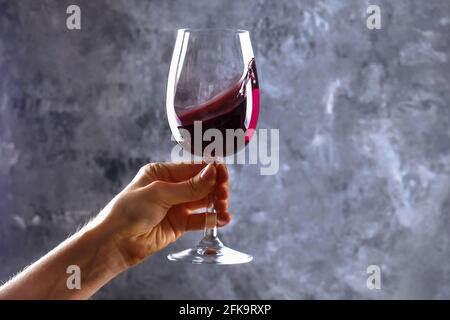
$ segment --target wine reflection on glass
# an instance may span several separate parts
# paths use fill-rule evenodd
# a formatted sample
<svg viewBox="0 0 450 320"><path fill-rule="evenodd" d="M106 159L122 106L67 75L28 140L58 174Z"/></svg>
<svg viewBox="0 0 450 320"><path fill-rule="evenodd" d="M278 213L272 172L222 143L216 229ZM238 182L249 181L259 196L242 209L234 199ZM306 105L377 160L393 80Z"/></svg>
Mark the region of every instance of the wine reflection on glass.
<svg viewBox="0 0 450 320"><path fill-rule="evenodd" d="M166 106L168 119L173 136L184 149L208 162L220 163L224 157L231 156L242 150L249 142L255 130L259 114L259 87L254 56L248 31L229 29L180 29L177 33L177 37L170 67L167 90ZM212 205L214 195L210 195L204 237L196 247L168 255L170 260L204 264L233 264L246 263L252 261L252 256L226 247L220 240L217 233L217 217ZM213 130L221 135L220 148L210 148L213 137L205 139L206 135Z"/></svg>

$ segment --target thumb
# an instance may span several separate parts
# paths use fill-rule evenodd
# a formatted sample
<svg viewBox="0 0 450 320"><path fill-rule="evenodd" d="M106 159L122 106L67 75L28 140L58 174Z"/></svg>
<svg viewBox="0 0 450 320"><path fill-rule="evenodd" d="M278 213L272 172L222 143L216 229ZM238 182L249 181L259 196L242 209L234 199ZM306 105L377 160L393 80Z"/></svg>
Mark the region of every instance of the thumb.
<svg viewBox="0 0 450 320"><path fill-rule="evenodd" d="M165 183L160 185L161 189L158 193L163 201L171 205L190 202L202 199L210 193L215 185L216 181L216 169L213 164L209 164L195 176L185 181L174 183Z"/></svg>

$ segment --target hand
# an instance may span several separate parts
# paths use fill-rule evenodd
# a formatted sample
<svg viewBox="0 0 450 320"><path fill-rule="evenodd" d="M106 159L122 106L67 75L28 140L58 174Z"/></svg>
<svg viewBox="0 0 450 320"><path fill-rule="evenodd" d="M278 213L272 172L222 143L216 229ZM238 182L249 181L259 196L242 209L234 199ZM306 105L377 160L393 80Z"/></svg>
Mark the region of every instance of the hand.
<svg viewBox="0 0 450 320"><path fill-rule="evenodd" d="M224 165L154 163L144 166L130 184L111 201L94 220L16 276L0 288L0 299L87 299L119 273L140 262L153 253L163 248L180 237L186 231L203 229L205 222L205 213L193 215L191 211L208 206L208 194L215 195L214 206L217 212L218 226L224 226L230 221L231 217L227 210L228 184L228 174ZM81 288L77 290L69 290L67 286L67 275L66 270L68 265L77 265L81 271Z"/></svg>
<svg viewBox="0 0 450 320"><path fill-rule="evenodd" d="M150 255L162 249L179 238L185 231L202 230L205 225L205 217L206 213L192 214L193 210L204 208L208 206L210 194L214 194L214 207L217 213L218 227L224 226L231 220L231 216L228 212L228 173L225 165L201 164L152 163L144 166L130 184L110 202L97 218L101 229L111 236L112 242L122 260L122 267L127 268L140 262Z"/></svg>

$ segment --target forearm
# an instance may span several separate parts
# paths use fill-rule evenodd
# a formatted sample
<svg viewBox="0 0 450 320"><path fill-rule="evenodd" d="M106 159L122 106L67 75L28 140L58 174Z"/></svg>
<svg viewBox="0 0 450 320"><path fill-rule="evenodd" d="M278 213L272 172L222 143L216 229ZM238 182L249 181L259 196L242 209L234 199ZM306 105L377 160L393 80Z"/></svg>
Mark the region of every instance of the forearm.
<svg viewBox="0 0 450 320"><path fill-rule="evenodd" d="M81 230L36 262L0 288L0 299L87 299L118 274L124 270L124 264L119 253L111 241L107 230L101 225L92 224ZM67 272L67 268L72 265L78 266L80 270L80 289L74 288L70 289L67 283L70 276Z"/></svg>

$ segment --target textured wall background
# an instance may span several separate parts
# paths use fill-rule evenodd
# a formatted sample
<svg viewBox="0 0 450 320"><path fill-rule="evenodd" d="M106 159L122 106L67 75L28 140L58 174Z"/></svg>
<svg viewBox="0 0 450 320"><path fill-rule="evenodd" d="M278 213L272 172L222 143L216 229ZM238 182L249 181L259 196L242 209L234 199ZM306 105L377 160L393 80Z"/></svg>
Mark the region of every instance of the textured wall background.
<svg viewBox="0 0 450 320"><path fill-rule="evenodd" d="M450 298L450 89L450 1L432 1L325 1L258 0L242 1L161 1L90 0L64 1L0 0L0 279L4 280L51 249L99 210L146 162L168 160L172 144L164 107L166 80L177 27L237 27L251 30L262 89L261 128L281 128L281 170L277 176L259 176L257 166L231 166L233 189L230 210L235 214L233 223L221 232L226 243L256 256L252 264L216 267L171 263L164 258L169 251L192 246L201 234L191 234L138 267L118 277L95 296L100 298ZM82 31L68 31L65 26L65 7L76 2L82 9ZM369 31L365 26L367 5L380 4L382 11L382 31ZM366 288L366 267L373 263L382 267L382 290L371 291Z"/></svg>

